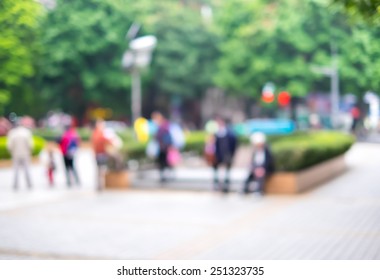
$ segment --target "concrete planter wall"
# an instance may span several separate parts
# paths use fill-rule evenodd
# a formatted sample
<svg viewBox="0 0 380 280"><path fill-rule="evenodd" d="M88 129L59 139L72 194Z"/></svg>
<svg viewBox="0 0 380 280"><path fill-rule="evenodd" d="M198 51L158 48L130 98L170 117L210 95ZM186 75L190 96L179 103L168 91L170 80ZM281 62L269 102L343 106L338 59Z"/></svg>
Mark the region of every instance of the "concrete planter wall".
<svg viewBox="0 0 380 280"><path fill-rule="evenodd" d="M0 168L5 168L12 167L13 165L13 164L12 160L8 159L3 159L5 160L0 160ZM40 161L39 157L33 157L32 159L31 157L30 163L32 164L36 164L40 163Z"/></svg>
<svg viewBox="0 0 380 280"><path fill-rule="evenodd" d="M105 175L105 188L108 189L127 189L130 187L130 183L128 171L107 171Z"/></svg>
<svg viewBox="0 0 380 280"><path fill-rule="evenodd" d="M265 188L267 193L276 194L293 194L303 192L309 190L317 185L335 177L340 174L344 172L347 168L344 159L344 155L332 159L298 172L277 172L270 177L266 183Z"/></svg>

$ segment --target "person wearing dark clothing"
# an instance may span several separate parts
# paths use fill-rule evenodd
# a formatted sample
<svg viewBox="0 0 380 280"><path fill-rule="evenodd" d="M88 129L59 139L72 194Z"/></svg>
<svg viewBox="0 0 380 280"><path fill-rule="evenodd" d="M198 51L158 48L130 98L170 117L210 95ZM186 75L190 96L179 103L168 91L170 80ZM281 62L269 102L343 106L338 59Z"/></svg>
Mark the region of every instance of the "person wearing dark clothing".
<svg viewBox="0 0 380 280"><path fill-rule="evenodd" d="M229 191L230 179L230 171L235 153L237 146L237 138L233 131L229 129L226 125L225 121L219 119L217 120L218 126L218 130L215 135L215 160L213 165L214 173L214 189L220 189L219 181L218 170L220 166L224 165L226 169L224 184L221 191L227 192Z"/></svg>
<svg viewBox="0 0 380 280"><path fill-rule="evenodd" d="M354 133L356 132L360 118L361 113L358 107L356 106L354 106L350 111L352 119L351 132Z"/></svg>
<svg viewBox="0 0 380 280"><path fill-rule="evenodd" d="M169 149L173 144L173 140L170 133L169 129L170 125L169 121L166 120L162 114L158 112L154 112L152 115L152 120L158 125L158 130L155 136L155 140L156 140L159 146L159 152L157 158L157 162L160 174L160 181L164 183L167 179L165 176L165 169L172 167L168 164L168 153Z"/></svg>
<svg viewBox="0 0 380 280"><path fill-rule="evenodd" d="M273 156L269 148L266 144L265 134L261 133L254 133L251 137L251 141L254 147L254 151L252 159L250 165L249 175L245 181L243 188L243 193L248 194L250 191L250 184L253 180L258 184L256 189L260 194L264 194L264 187L266 178L272 174L275 170Z"/></svg>
<svg viewBox="0 0 380 280"><path fill-rule="evenodd" d="M79 143L80 139L74 127L69 127L65 132L61 138L59 142L60 148L63 155L64 162L66 174L67 184L69 186L71 186L71 177L70 175L72 174L78 186L79 184L80 186L80 182L78 174L76 169L74 165L74 158L79 147Z"/></svg>

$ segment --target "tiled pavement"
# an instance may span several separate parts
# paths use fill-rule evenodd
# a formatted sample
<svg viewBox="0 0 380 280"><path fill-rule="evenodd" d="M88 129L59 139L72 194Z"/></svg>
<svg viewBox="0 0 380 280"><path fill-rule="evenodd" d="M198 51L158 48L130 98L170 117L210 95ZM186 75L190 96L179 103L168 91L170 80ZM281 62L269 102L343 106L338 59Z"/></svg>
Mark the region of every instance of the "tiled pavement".
<svg viewBox="0 0 380 280"><path fill-rule="evenodd" d="M80 159L81 172L84 182L81 190L66 191L63 185L53 190L46 190L41 177L34 180L40 180L39 189L28 194L24 189L13 195L8 191L10 180L9 170L1 170L0 207L9 199L16 202L0 209L0 258L5 259L86 259L90 258L133 259L380 259L380 144L356 144L347 155L349 170L339 177L308 193L294 196L269 196L262 198L253 195L244 197L236 193L224 195L207 191L200 192L159 188L114 192L94 193L92 187L93 169L88 165L89 154L84 152ZM188 184L199 184L198 189L210 187L200 180ZM35 193L40 194L40 199L30 199ZM20 196L25 198L17 200Z"/></svg>

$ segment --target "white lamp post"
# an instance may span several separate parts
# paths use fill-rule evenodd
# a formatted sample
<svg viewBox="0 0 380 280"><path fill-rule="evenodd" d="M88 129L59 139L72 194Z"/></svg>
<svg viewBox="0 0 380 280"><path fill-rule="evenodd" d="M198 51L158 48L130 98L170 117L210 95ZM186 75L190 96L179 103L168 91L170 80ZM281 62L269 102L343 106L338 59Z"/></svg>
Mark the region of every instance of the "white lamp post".
<svg viewBox="0 0 380 280"><path fill-rule="evenodd" d="M149 35L150 36L145 36L132 40L129 45L129 50L124 53L122 61L123 68L130 71L132 78L132 94L131 98L132 110L132 117L133 121L134 121L141 116L141 86L140 73L141 69L145 68L150 64L151 58L152 53L156 45L157 41L156 37Z"/></svg>
<svg viewBox="0 0 380 280"><path fill-rule="evenodd" d="M326 67L312 66L311 69L313 72L325 75L329 77L330 77L330 86L331 112L331 118L333 126L337 125L336 124L339 111L339 98L340 100L339 94L339 76L337 59L337 55L334 49L332 51L332 64L330 67Z"/></svg>

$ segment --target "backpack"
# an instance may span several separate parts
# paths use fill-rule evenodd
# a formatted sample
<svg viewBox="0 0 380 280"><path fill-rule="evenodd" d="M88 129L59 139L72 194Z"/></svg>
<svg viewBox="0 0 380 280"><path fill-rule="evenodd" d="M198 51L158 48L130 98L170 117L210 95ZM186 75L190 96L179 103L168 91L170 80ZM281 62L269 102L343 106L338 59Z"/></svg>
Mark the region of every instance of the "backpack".
<svg viewBox="0 0 380 280"><path fill-rule="evenodd" d="M76 138L71 138L69 141L69 143L67 147L66 154L67 157L72 158L73 158L76 153L76 152L78 148L78 142Z"/></svg>

